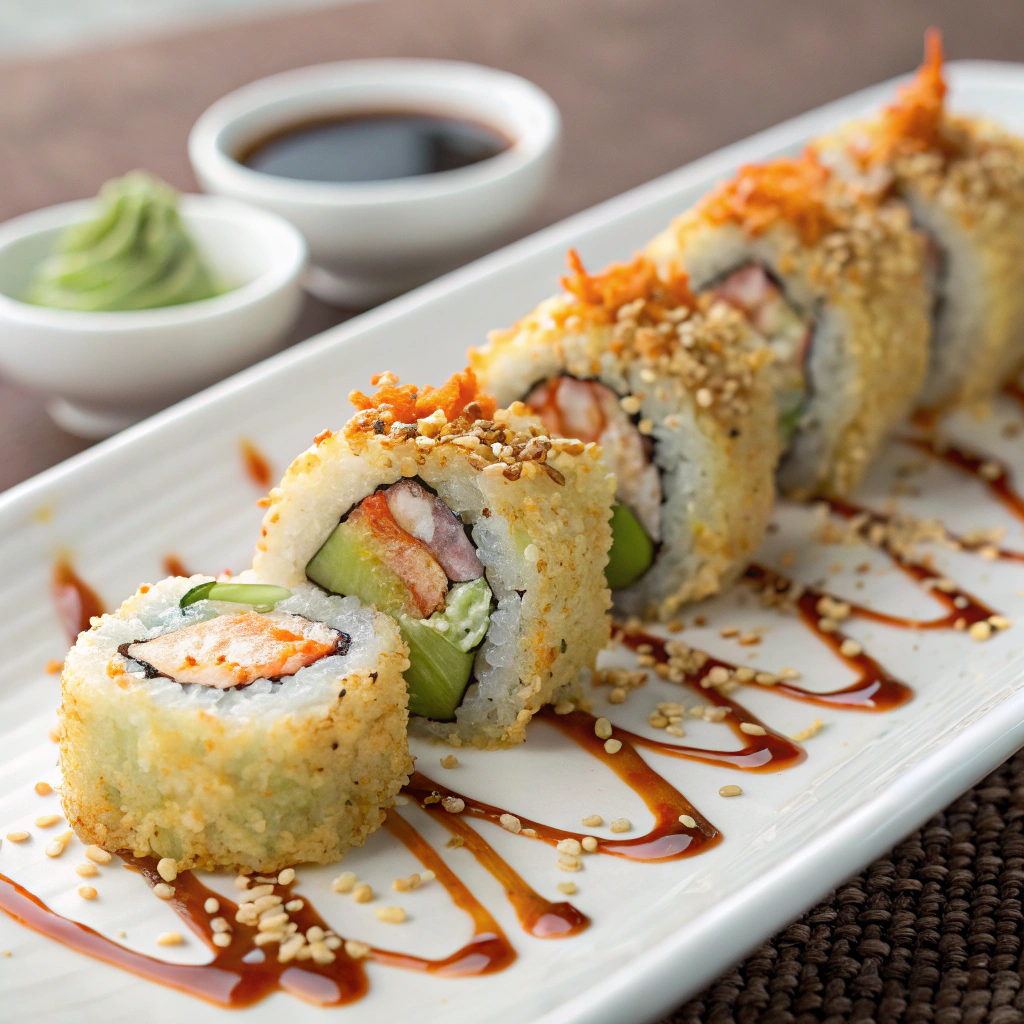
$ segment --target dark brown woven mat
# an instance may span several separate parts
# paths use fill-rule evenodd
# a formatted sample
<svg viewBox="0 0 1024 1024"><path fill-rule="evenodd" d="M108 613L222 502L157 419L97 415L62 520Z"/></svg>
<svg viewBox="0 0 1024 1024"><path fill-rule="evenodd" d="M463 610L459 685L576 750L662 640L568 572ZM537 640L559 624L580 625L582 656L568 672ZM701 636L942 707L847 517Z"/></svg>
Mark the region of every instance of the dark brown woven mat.
<svg viewBox="0 0 1024 1024"><path fill-rule="evenodd" d="M1024 913L1024 752L1020 752L968 793L856 877L850 880L665 1021L674 1024L800 1024L862 1021L949 1024L1020 1024L1024 1021Z"/></svg>

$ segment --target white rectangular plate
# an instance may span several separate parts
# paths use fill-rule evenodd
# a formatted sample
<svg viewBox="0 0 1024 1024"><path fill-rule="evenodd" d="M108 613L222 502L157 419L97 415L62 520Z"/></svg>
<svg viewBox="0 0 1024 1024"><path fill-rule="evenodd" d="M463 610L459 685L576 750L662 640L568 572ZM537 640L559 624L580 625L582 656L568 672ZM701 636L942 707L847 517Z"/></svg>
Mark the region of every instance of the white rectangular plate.
<svg viewBox="0 0 1024 1024"><path fill-rule="evenodd" d="M57 861L42 855L47 834L30 823L57 804L31 789L40 778L58 784L54 746L47 737L59 696L58 677L43 670L67 648L48 594L53 559L65 554L112 608L144 581L162 577L161 558L173 552L196 572L247 566L260 519L256 490L243 471L238 441L251 437L279 472L323 427L336 427L348 417L347 392L386 367L409 381L439 383L490 328L508 325L556 287L567 246L577 245L589 267L626 257L736 165L796 149L808 138L892 96L891 81L783 124L553 227L253 368L11 491L0 499L0 722L4 755L0 776L0 834L25 826L33 839L0 846L0 871L25 884L55 909L152 955L195 963L210 957L195 939L176 949L155 946L157 933L180 925L134 873L102 868L93 904L76 896L81 849L75 841ZM594 923L577 938L541 941L523 933L500 887L465 850L445 848L446 832L415 806L402 811L494 914L518 951L518 960L502 973L469 981L420 975L370 964L370 995L339 1012L347 1020L626 1022L648 1020L699 989L726 966L989 771L1024 741L1020 625L981 645L954 631L910 633L854 619L848 630L918 696L889 715L818 709L756 687L735 696L783 734L798 732L820 716L825 728L806 744L807 760L782 774L750 775L652 754L645 758L724 832L724 842L698 857L648 866L596 855L574 876L557 871L553 849L481 823L484 835L541 894L558 900L557 883L572 877L580 889L572 900ZM0 915L0 999L10 1019L200 1022L226 1019L227 1012L73 953ZM635 794L545 723L537 723L525 745L506 753L460 752L460 768L442 773L437 760L446 750L417 743L420 769L454 787L571 831L586 814L630 818L638 835L653 819ZM415 861L383 830L345 861L381 895L365 906L330 891L334 869L300 869L300 885L341 934L416 953L442 957L468 939L471 926L436 883L412 893L391 893L390 880L416 869ZM773 617L741 586L705 611L710 625L683 633L687 641L741 663L752 650L758 667L797 666L809 686L828 690L851 677L845 666L793 618ZM809 511L784 507L762 558L776 564L788 549L799 553L790 573L806 581L828 577L829 589L894 612L930 617L936 605L876 551L812 543ZM942 518L954 529L1004 526L1006 547L1021 547L1021 526L979 483L934 462L913 478L922 496L905 500L908 511ZM970 62L949 67L955 105L1024 131L1024 67ZM968 590L1013 620L1024 618L1019 570L1010 563L939 551L935 562ZM987 422L951 424L954 435L1024 471L1024 451L1000 432L1023 413L1007 400ZM625 704L606 708L597 690L595 706L615 722L648 734L647 714L658 700L700 698L653 679ZM923 457L893 442L858 500L880 507L890 493L893 472ZM317 1021L324 1012L279 993L244 1014L253 1021ZM762 645L748 649L718 635L719 626L768 626ZM692 742L729 745L725 725L687 724ZM374 906L403 904L411 919L400 927L375 920ZM738 799L722 799L717 790L730 782L744 787ZM852 568L867 559L872 572L858 575Z"/></svg>

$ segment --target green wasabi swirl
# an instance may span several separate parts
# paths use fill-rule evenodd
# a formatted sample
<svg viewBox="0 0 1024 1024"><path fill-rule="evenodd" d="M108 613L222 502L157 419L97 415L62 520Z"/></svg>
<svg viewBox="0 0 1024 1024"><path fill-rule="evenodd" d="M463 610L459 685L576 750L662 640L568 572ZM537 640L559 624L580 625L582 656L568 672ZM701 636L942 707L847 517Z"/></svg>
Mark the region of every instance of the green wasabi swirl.
<svg viewBox="0 0 1024 1024"><path fill-rule="evenodd" d="M181 304L216 296L220 291L181 222L177 209L178 195L168 184L145 172L134 172L104 184L98 197L99 213L94 219L67 228L58 239L53 252L37 269L24 300L40 306L82 311L116 311L148 309Z"/></svg>

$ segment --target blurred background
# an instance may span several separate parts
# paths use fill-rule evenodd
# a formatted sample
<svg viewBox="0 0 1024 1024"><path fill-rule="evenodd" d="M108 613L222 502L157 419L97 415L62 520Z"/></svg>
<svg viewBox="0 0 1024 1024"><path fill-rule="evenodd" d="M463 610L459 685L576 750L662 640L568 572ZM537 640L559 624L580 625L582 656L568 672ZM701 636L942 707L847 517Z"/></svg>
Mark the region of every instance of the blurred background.
<svg viewBox="0 0 1024 1024"><path fill-rule="evenodd" d="M815 106L914 68L920 60L923 32L930 23L942 27L949 59L1024 60L1024 10L1019 2L943 0L846 0L842 2L729 0L416 0L0 0L0 220L61 201L94 195L105 180L141 166L185 191L197 189L185 150L189 129L205 108L235 87L277 71L349 57L426 56L474 61L522 74L548 91L562 111L564 131L560 169L543 202L518 231L523 235ZM6 453L0 464L0 490L82 449L88 443L63 433L49 420L38 397L0 380L0 430ZM308 299L292 342L343 320L347 313Z"/></svg>

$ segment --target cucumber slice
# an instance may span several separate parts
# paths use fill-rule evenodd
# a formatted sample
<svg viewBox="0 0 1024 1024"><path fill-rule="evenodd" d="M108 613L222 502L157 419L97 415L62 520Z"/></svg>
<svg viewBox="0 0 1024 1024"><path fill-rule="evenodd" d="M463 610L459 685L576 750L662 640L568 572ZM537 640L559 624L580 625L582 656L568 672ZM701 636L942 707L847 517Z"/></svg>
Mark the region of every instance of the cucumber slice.
<svg viewBox="0 0 1024 1024"><path fill-rule="evenodd" d="M364 604L372 604L385 613L396 616L402 613L409 598L409 592L398 576L373 554L371 544L363 530L349 522L341 522L306 566L306 575L311 580L332 593L357 596Z"/></svg>
<svg viewBox="0 0 1024 1024"><path fill-rule="evenodd" d="M270 609L278 602L291 596L291 591L285 588L268 584L255 584L223 583L215 581L208 581L190 589L179 601L179 607L183 609L201 600L215 600L253 605L260 609Z"/></svg>
<svg viewBox="0 0 1024 1024"><path fill-rule="evenodd" d="M451 721L467 687L474 660L474 652L464 652L446 639L444 635L421 621L403 615L399 621L403 638L409 646L410 667L404 672L409 691L409 712L436 721Z"/></svg>
<svg viewBox="0 0 1024 1024"><path fill-rule="evenodd" d="M611 522L612 540L608 563L605 569L606 581L612 590L622 589L634 583L650 568L654 558L654 545L635 516L626 506L616 503L613 507Z"/></svg>

